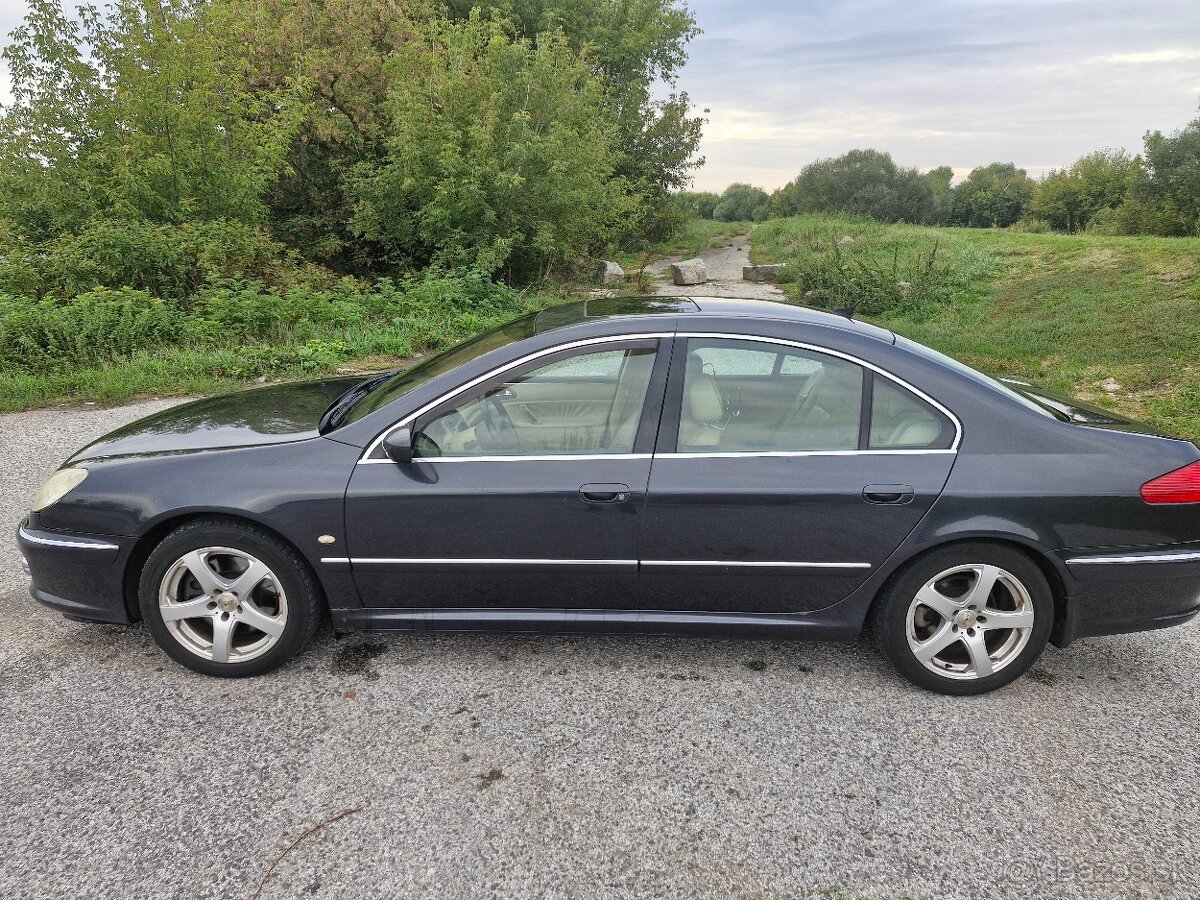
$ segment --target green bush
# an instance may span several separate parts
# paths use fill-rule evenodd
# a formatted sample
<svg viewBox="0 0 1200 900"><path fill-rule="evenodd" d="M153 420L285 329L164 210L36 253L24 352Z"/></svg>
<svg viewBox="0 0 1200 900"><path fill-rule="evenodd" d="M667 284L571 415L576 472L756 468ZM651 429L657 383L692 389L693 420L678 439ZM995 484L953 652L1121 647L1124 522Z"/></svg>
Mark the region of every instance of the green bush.
<svg viewBox="0 0 1200 900"><path fill-rule="evenodd" d="M0 294L0 365L10 373L36 375L63 374L94 366L137 362L140 357L176 353L182 348L208 356L207 374L219 378L243 379L263 375L302 375L331 369L344 360L378 355L407 356L417 350L442 348L536 307L537 301L474 272L449 272L395 282L386 279L370 290L347 278L326 289L301 284L284 289L255 281L213 280L198 291L189 307L133 289L87 291L65 301Z"/></svg>
<svg viewBox="0 0 1200 900"><path fill-rule="evenodd" d="M867 217L800 216L795 218L769 221L755 230L755 242L769 260L787 263L793 285L788 290L808 304L830 308L856 305L863 315L902 314L921 319L974 287L992 269L992 259L984 252L947 240L944 233L925 231L900 233Z"/></svg>
<svg viewBox="0 0 1200 900"><path fill-rule="evenodd" d="M85 227L79 234L63 234L54 240L39 244L22 241L0 226L0 291L23 296L69 298L99 287L115 288L130 287L157 296L186 302L213 279L236 278L261 281L281 288L303 283L324 286L336 284L336 278L323 270L304 264L257 227L226 220L163 225L142 222L100 220Z"/></svg>
<svg viewBox="0 0 1200 900"><path fill-rule="evenodd" d="M1051 223L1041 218L1030 215L1026 215L1010 227L1010 230L1020 233L1039 234L1044 234L1051 233L1053 230Z"/></svg>
<svg viewBox="0 0 1200 900"><path fill-rule="evenodd" d="M82 294L63 304L48 300L37 302L0 294L0 362L6 368L34 372L45 372L97 363L128 355L138 350L161 345L179 336L182 317L180 310L173 303L153 298L143 291L126 288L117 291L97 290Z"/></svg>

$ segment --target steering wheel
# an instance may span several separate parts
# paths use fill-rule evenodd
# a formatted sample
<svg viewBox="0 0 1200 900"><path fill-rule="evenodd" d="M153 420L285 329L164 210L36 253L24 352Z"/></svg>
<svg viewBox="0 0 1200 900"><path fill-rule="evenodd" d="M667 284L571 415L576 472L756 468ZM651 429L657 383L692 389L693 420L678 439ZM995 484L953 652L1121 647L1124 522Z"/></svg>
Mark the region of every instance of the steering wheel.
<svg viewBox="0 0 1200 900"><path fill-rule="evenodd" d="M486 396L482 405L483 417L482 423L489 437L494 440L498 448L517 448L518 444L516 428L507 410L499 398L506 389L501 389Z"/></svg>

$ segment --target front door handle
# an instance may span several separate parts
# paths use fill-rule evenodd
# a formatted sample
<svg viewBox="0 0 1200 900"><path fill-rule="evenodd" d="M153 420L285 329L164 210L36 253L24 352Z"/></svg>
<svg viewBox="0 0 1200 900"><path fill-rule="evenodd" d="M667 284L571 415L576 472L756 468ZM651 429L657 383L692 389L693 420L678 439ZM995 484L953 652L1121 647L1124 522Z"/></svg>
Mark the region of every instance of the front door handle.
<svg viewBox="0 0 1200 900"><path fill-rule="evenodd" d="M915 495L912 486L900 484L886 484L884 485L869 485L863 488L862 496L867 503L877 504L903 505L910 502Z"/></svg>
<svg viewBox="0 0 1200 900"><path fill-rule="evenodd" d="M590 483L580 486L579 495L585 502L596 504L617 503L628 501L631 492L627 485L614 483Z"/></svg>

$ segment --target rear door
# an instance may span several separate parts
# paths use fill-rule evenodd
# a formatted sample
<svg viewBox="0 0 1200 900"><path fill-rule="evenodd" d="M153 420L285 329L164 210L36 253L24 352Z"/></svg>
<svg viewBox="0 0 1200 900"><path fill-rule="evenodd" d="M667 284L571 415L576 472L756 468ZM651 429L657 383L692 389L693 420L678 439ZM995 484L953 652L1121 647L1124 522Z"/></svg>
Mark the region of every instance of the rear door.
<svg viewBox="0 0 1200 900"><path fill-rule="evenodd" d="M947 410L874 367L822 348L771 339L678 336L662 428L650 480L641 553L642 581L647 604L658 608L766 612L805 612L835 604L863 583L916 526L943 489L955 457L960 428Z"/></svg>

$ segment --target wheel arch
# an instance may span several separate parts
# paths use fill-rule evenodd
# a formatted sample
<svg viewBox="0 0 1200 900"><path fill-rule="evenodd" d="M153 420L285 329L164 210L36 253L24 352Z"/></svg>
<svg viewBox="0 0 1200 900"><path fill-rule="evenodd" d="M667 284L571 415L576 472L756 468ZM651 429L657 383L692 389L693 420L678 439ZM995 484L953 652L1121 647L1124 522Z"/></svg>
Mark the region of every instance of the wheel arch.
<svg viewBox="0 0 1200 900"><path fill-rule="evenodd" d="M195 521L230 522L252 526L267 533L290 548L307 568L320 592L320 602L328 610L329 604L324 585L311 563L295 543L270 525L246 515L219 510L191 510L163 518L155 522L139 536L127 559L123 576L123 598L127 614L132 622L136 622L142 619L138 595L140 579L146 563L156 547L169 535L181 526Z"/></svg>
<svg viewBox="0 0 1200 900"><path fill-rule="evenodd" d="M1018 534L998 532L984 532L976 534L947 535L942 539L920 546L896 563L877 587L865 611L864 625L873 621L876 610L886 589L915 563L934 552L958 545L988 543L1017 550L1031 560L1043 574L1050 588L1055 614L1051 640L1056 646L1063 646L1062 640L1069 613L1068 606L1069 600L1060 561L1036 541Z"/></svg>

